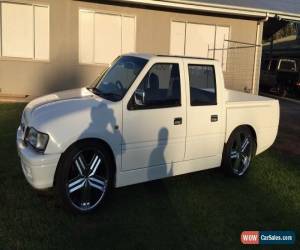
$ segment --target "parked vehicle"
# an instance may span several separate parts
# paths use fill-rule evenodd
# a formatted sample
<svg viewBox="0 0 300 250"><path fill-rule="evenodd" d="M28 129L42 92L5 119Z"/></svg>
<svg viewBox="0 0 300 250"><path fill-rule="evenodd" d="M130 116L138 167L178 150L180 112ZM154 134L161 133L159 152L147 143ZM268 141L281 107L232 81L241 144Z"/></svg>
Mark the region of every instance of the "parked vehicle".
<svg viewBox="0 0 300 250"><path fill-rule="evenodd" d="M264 60L262 65L262 69L260 86L262 91L270 92L282 96L286 96L287 94L296 95L300 95L300 68L299 61L294 59L272 59L270 60Z"/></svg>
<svg viewBox="0 0 300 250"><path fill-rule="evenodd" d="M253 158L270 147L273 143L277 134L279 121L279 105L277 100L225 89L221 65L213 60L191 58L134 54L128 54L118 58L90 87L54 93L34 100L27 105L23 113L20 127L17 132L17 144L24 174L29 183L37 189L55 188L64 205L74 211L85 213L92 211L100 205L109 190L113 187L119 187L148 181L222 166L225 171L234 177L241 177L246 173Z"/></svg>

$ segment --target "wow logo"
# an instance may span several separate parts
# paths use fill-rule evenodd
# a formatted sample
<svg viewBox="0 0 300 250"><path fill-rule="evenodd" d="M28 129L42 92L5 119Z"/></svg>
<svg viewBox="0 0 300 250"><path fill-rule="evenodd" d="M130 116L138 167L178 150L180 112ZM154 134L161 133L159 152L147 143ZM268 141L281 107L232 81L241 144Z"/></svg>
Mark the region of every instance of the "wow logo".
<svg viewBox="0 0 300 250"><path fill-rule="evenodd" d="M291 231L245 231L241 233L241 243L245 245L259 245L257 244L266 245L288 245L295 244L296 236L295 237L295 232Z"/></svg>

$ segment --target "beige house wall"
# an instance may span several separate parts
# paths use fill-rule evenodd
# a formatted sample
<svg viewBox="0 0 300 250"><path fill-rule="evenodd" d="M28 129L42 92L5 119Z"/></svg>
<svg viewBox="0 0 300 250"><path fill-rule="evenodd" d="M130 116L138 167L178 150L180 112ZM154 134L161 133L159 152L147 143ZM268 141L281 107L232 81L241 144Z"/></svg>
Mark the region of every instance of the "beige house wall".
<svg viewBox="0 0 300 250"><path fill-rule="evenodd" d="M59 90L72 88L86 85L92 82L96 78L98 74L104 70L107 65L84 65L79 63L78 26L78 14L80 8L95 10L106 13L114 13L132 15L136 16L136 52L164 54L169 54L170 44L170 25L172 20L218 25L230 27L230 40L251 43L257 43L257 34L258 22L254 20L248 20L235 18L211 16L201 14L189 13L181 13L179 10L175 11L171 11L128 6L122 6L100 3L91 3L68 0L42 0L38 1L13 1L11 2L45 3L50 5L50 58L49 62L44 62L9 58L9 59L0 58L0 88L2 93L9 94L21 94L40 95ZM256 53L260 63L260 54L254 51L235 51L233 56L228 55L227 71L225 73L226 86L233 89L242 90L246 88L253 89L252 82L258 82L254 75L255 58ZM240 79L238 76L241 65Z"/></svg>

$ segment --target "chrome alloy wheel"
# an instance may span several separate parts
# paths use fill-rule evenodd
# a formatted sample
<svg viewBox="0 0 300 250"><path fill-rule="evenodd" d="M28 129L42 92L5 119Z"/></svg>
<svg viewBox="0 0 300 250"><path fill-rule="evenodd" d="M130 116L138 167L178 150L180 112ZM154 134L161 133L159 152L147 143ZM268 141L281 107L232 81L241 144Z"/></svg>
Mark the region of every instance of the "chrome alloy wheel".
<svg viewBox="0 0 300 250"><path fill-rule="evenodd" d="M232 169L235 174L239 176L241 176L246 172L250 165L252 155L251 154L252 150L251 139L249 135L243 133L239 133L235 138L230 152L230 156Z"/></svg>
<svg viewBox="0 0 300 250"><path fill-rule="evenodd" d="M104 163L103 156L100 151L93 148L89 148L78 152L73 159L72 166L70 169L68 179L66 185L68 197L74 207L81 211L86 211L91 210L98 205L104 196L106 192L108 184L108 172L106 167Z"/></svg>

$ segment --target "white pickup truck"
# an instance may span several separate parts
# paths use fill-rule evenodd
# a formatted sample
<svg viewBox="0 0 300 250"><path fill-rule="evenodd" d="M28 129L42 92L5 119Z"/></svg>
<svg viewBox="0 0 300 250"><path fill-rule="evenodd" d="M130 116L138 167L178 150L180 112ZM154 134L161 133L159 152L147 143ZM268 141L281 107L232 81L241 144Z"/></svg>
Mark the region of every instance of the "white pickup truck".
<svg viewBox="0 0 300 250"><path fill-rule="evenodd" d="M63 204L72 210L82 213L87 213L97 208L102 202L110 187L118 187L222 166L226 172L234 176L244 176L253 158L271 146L276 138L279 122L279 101L267 98L225 89L222 70L218 62L205 59L137 54L127 54L118 58L90 87L54 93L34 100L27 105L23 113L20 127L17 132L17 145L23 171L28 182L36 189L44 189L55 187Z"/></svg>

